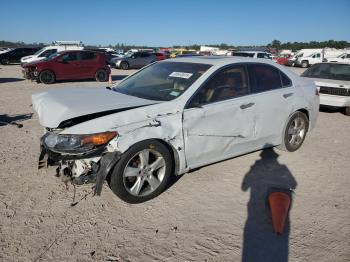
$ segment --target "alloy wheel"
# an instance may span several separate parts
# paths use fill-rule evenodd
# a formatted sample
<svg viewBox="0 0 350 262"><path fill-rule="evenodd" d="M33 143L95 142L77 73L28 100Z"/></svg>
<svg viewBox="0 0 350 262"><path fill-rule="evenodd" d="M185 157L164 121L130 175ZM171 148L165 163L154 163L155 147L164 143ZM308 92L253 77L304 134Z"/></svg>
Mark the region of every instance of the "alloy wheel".
<svg viewBox="0 0 350 262"><path fill-rule="evenodd" d="M294 118L288 129L288 143L293 147L298 147L303 141L304 137L306 133L306 124L304 118L298 116Z"/></svg>
<svg viewBox="0 0 350 262"><path fill-rule="evenodd" d="M159 187L163 180L165 175L166 169L166 163L162 155L157 151L153 149L145 149L135 154L128 162L124 170L123 177L123 181L125 189L131 194L135 196L146 196L152 193Z"/></svg>

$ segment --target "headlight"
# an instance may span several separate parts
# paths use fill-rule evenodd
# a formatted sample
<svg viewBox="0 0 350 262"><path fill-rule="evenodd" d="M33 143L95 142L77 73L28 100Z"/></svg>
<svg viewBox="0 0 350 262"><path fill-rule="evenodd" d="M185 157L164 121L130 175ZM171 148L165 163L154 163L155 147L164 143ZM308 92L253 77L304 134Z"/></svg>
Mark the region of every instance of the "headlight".
<svg viewBox="0 0 350 262"><path fill-rule="evenodd" d="M92 150L98 147L106 144L113 138L119 134L116 132L106 132L102 133L93 134L85 135L62 135L58 134L50 133L44 136L43 141L46 147L53 151L67 153L84 153Z"/></svg>

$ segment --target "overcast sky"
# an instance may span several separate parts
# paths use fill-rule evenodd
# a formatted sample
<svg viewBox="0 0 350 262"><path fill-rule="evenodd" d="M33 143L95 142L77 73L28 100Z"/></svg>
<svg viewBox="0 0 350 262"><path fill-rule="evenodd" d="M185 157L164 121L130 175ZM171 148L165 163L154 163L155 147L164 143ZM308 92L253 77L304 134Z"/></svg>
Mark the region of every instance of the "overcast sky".
<svg viewBox="0 0 350 262"><path fill-rule="evenodd" d="M91 0L27 1L12 0L1 2L0 31L0 40L49 43L55 40L80 40L87 44L99 44L103 45L120 43L155 46L164 46L198 44L214 44L225 43L235 45L263 45L269 43L275 38L283 42L292 41L304 41L343 40L350 41L350 0L317 1L313 0L293 0L288 1L278 0L248 0L240 1L228 0L202 1L188 0L175 1L159 0L135 1Z"/></svg>

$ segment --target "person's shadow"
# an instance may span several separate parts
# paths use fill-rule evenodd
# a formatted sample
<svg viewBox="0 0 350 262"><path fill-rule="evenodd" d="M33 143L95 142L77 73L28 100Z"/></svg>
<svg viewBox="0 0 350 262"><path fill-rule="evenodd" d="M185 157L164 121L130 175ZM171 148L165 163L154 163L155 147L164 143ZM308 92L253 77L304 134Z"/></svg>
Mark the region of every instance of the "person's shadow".
<svg viewBox="0 0 350 262"><path fill-rule="evenodd" d="M285 227L282 235L278 235L274 233L270 212L267 203L267 195L270 188L275 187L285 189L295 189L297 185L296 181L286 165L280 164L277 159L279 155L275 152L273 148L269 148L262 151L260 155L261 159L257 160L251 167L249 171L244 177L241 188L244 192L250 189L250 199L248 205L248 217L244 229L244 235L242 257L242 262L262 262L266 261L271 262L288 262L290 222L288 216L285 222Z"/></svg>

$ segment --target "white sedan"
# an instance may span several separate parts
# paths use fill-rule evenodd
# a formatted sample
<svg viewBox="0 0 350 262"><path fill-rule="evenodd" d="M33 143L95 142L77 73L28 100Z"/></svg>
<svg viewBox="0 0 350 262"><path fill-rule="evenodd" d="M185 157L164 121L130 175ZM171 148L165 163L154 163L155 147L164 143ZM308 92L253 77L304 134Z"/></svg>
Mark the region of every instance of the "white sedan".
<svg viewBox="0 0 350 262"><path fill-rule="evenodd" d="M180 175L199 167L265 148L275 146L288 151L294 151L300 148L307 134L315 125L318 114L319 100L317 88L313 82L302 78L283 67L271 61L258 59L225 57L189 57L172 59L154 63L133 74L112 88L50 90L32 95L33 106L38 115L41 124L48 131L41 139L42 152L39 161L39 166L50 165L58 165L58 175L65 176L77 183L95 182L95 192L100 195L103 182L107 180L113 192L126 202L135 203L146 201L160 194L166 187L172 175Z"/></svg>
<svg viewBox="0 0 350 262"><path fill-rule="evenodd" d="M314 65L303 73L302 76L314 80L319 89L320 97L320 104L333 107L337 107L343 109L346 115L350 116L350 64L344 63L334 63L330 62L328 63L320 63Z"/></svg>

